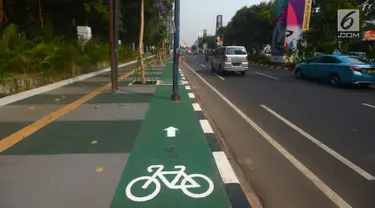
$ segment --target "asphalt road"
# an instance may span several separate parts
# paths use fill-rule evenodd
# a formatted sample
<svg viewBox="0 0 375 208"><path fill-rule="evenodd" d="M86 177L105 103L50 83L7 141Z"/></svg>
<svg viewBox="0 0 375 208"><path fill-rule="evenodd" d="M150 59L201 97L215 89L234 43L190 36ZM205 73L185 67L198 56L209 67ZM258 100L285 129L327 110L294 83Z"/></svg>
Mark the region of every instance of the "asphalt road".
<svg viewBox="0 0 375 208"><path fill-rule="evenodd" d="M222 77L210 71L210 63L205 61L204 56L185 56L185 64L180 64L209 117L214 123L233 156L235 161L240 166L245 178L251 183L262 202L264 207L287 208L318 208L342 207L375 208L375 135L374 131L375 119L375 90L349 87L343 88L333 88L323 83L295 79L289 71L268 68L252 64L245 77L234 74Z"/></svg>

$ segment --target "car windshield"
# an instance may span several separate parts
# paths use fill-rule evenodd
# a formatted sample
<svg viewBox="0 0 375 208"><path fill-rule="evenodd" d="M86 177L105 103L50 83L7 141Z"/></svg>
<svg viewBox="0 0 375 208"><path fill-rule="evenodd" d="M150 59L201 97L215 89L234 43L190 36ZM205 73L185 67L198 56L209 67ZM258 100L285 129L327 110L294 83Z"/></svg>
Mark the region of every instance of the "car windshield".
<svg viewBox="0 0 375 208"><path fill-rule="evenodd" d="M230 55L246 55L246 51L245 48L239 47L237 48L227 48L227 54Z"/></svg>
<svg viewBox="0 0 375 208"><path fill-rule="evenodd" d="M344 59L344 60L350 63L355 64L370 64L370 62L369 61L365 59L360 57L351 56L347 56L342 58Z"/></svg>

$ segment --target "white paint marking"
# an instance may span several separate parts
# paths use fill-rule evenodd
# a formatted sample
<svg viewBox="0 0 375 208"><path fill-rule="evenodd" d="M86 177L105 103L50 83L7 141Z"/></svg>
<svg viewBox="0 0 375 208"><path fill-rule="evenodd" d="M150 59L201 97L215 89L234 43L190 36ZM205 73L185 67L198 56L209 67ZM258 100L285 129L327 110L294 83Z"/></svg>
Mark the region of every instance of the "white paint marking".
<svg viewBox="0 0 375 208"><path fill-rule="evenodd" d="M182 84L187 85L189 83L186 81L182 81Z"/></svg>
<svg viewBox="0 0 375 208"><path fill-rule="evenodd" d="M200 65L205 68L206 68L206 66L202 64Z"/></svg>
<svg viewBox="0 0 375 208"><path fill-rule="evenodd" d="M277 113L268 107L264 105L261 105L262 109L263 108L270 113L289 126L312 142L325 151L356 172L368 180L375 180L375 177L371 175L344 157L315 138L300 128Z"/></svg>
<svg viewBox="0 0 375 208"><path fill-rule="evenodd" d="M203 119L201 121L200 119L200 124L202 128L204 133L214 133L212 128L211 127L211 126L208 121L209 120Z"/></svg>
<svg viewBox="0 0 375 208"><path fill-rule="evenodd" d="M130 84L129 82L129 86L130 86L135 83L135 80L133 80Z"/></svg>
<svg viewBox="0 0 375 208"><path fill-rule="evenodd" d="M186 167L182 165L178 165L174 166L174 170L163 171L165 165L149 165L146 171L150 173L154 172L152 176L142 176L135 178L127 184L125 191L126 196L132 201L141 202L149 201L158 195L161 190L161 183L166 187L172 190L176 190L180 189L184 194L192 198L204 198L210 195L214 190L214 184L212 180L208 177L202 174L193 173L189 175L185 173ZM132 190L132 186L137 183L138 181L137 187L142 184L142 189L146 189L153 183L152 187L153 189L148 195L136 196L140 193ZM202 187L198 182L203 182L202 181L206 181L202 184L208 184L208 186L202 193ZM170 181L166 178L167 174L168 176L175 175L174 179ZM199 193L196 191L189 191L195 188L200 188ZM197 183L194 178L199 178Z"/></svg>
<svg viewBox="0 0 375 208"><path fill-rule="evenodd" d="M196 111L202 111L202 110L199 104L197 103L195 103L191 104L193 105L193 109Z"/></svg>
<svg viewBox="0 0 375 208"><path fill-rule="evenodd" d="M317 187L339 207L342 208L351 208L351 206L343 199L322 181L313 173L305 166L300 162L284 148L266 132L244 113L234 104L228 99L196 72L187 64L184 62L183 64L199 78L203 82L213 91L220 97L235 111L253 128L266 140L298 169L302 173Z"/></svg>
<svg viewBox="0 0 375 208"><path fill-rule="evenodd" d="M258 72L256 72L257 74L263 76L273 79L278 80L279 78L268 75Z"/></svg>
<svg viewBox="0 0 375 208"><path fill-rule="evenodd" d="M364 106L366 106L371 108L375 108L375 106L370 104L364 103L361 104Z"/></svg>
<svg viewBox="0 0 375 208"><path fill-rule="evenodd" d="M225 81L225 79L219 75L215 73L215 75L224 81Z"/></svg>
<svg viewBox="0 0 375 208"><path fill-rule="evenodd" d="M234 172L224 152L222 151L218 152L214 152L212 153L217 166L222 179L225 184L232 183L239 183L239 181Z"/></svg>
<svg viewBox="0 0 375 208"><path fill-rule="evenodd" d="M179 129L176 128L172 126L169 127L163 130L167 132L167 137L176 137L176 133Z"/></svg>
<svg viewBox="0 0 375 208"><path fill-rule="evenodd" d="M185 85L185 89L187 90L191 90L191 87L189 85Z"/></svg>
<svg viewBox="0 0 375 208"><path fill-rule="evenodd" d="M184 77L182 77L182 81L186 81L186 78Z"/></svg>
<svg viewBox="0 0 375 208"><path fill-rule="evenodd" d="M195 98L195 95L192 93L188 93L189 98Z"/></svg>

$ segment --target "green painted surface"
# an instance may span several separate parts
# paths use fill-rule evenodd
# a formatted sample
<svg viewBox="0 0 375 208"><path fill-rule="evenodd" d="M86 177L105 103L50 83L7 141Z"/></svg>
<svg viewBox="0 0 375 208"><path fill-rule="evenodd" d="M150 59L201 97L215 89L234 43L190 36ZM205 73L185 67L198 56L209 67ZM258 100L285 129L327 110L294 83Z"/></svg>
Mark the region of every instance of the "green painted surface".
<svg viewBox="0 0 375 208"><path fill-rule="evenodd" d="M33 122L0 122L0 140L1 140L6 137L14 133L27 126L31 124Z"/></svg>
<svg viewBox="0 0 375 208"><path fill-rule="evenodd" d="M59 95L46 94L42 94L34 96L15 102L9 105L37 105L54 104L58 105L61 104L69 104L86 95L81 94L75 94Z"/></svg>
<svg viewBox="0 0 375 208"><path fill-rule="evenodd" d="M125 153L130 152L133 147L134 142L142 122L143 121L136 121L58 121L50 124L3 152L0 154L57 154L80 153ZM94 140L98 142L95 144L90 144Z"/></svg>
<svg viewBox="0 0 375 208"><path fill-rule="evenodd" d="M151 102L153 95L154 94L148 93L125 93L119 94L105 93L101 93L90 100L86 103L93 103L91 104L100 103L147 103Z"/></svg>
<svg viewBox="0 0 375 208"><path fill-rule="evenodd" d="M212 154L206 141L204 135L188 97L187 91L183 88L180 89L182 102L178 103L173 103L169 101L171 94L171 86L162 86L158 85L151 105L136 141L112 202L111 208L118 208L129 207L133 208L142 207L185 208L205 207L226 208L231 207L225 191L223 183L213 159ZM185 173L189 174L202 174L210 178L214 184L214 190L211 194L204 198L192 198L186 195L179 189L169 189L159 180L161 184L161 190L153 199L143 202L136 202L129 200L125 193L125 189L132 180L141 176L152 176L146 169L151 165L164 165L166 170L173 171L175 165L182 165L186 167ZM135 184L131 190L133 194L140 197L149 195L155 188L154 183L145 189L140 188L145 182L140 182ZM189 191L196 193L201 193L207 190L209 184L205 181L194 178L201 186L201 188L190 188ZM163 130L169 126L173 126L179 129L176 139L167 138L166 134ZM170 76L171 65L169 61L167 66L165 76ZM173 174L171 177L166 177L170 182L173 178Z"/></svg>

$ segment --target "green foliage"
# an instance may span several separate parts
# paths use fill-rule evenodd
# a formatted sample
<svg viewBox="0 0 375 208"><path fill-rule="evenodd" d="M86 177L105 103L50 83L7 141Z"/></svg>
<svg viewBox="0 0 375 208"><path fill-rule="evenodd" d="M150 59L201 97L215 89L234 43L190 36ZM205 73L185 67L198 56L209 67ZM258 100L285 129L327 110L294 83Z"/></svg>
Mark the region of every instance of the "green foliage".
<svg viewBox="0 0 375 208"><path fill-rule="evenodd" d="M61 36L52 36L48 32L46 36L41 35L33 41L29 40L21 33L20 33L15 25L9 25L3 32L0 43L0 94L8 94L25 90L41 85L57 81L91 71L99 69L102 66L108 65L109 55L109 44L100 42L96 40L87 41L83 46L77 41L70 41L66 40ZM134 57L132 49L126 46L119 47L119 61L126 61ZM27 86L20 84L25 82L26 79L29 83ZM12 86L13 81L16 77L16 86ZM14 88L5 92L3 88ZM22 81L18 80L21 75Z"/></svg>

